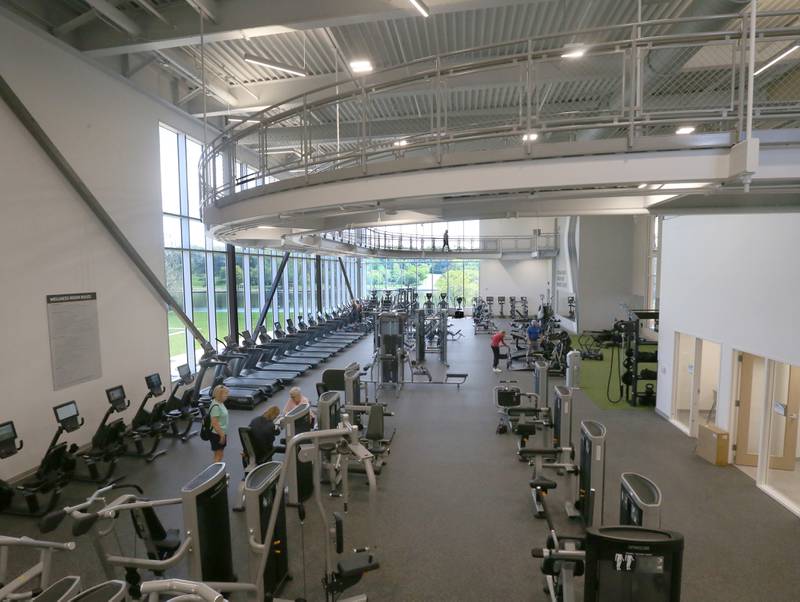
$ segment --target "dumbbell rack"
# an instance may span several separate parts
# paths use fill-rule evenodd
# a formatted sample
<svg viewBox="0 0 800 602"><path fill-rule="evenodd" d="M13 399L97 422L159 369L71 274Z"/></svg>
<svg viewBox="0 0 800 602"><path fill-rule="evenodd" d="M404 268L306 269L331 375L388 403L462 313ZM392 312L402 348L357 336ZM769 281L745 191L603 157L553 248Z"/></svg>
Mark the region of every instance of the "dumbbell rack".
<svg viewBox="0 0 800 602"><path fill-rule="evenodd" d="M659 320L659 314L658 310L630 310L630 317L635 326L633 330L634 335L626 338L626 355L629 348L633 351L632 381L626 392L626 399L631 406L647 405L655 405L656 385L657 379L646 379L641 377L641 369L648 369L657 372L658 368L658 362L641 358L641 351L658 352L658 341L643 340L640 335L641 325L642 320ZM653 385L653 396L646 395L640 390L640 386L645 387L648 383Z"/></svg>

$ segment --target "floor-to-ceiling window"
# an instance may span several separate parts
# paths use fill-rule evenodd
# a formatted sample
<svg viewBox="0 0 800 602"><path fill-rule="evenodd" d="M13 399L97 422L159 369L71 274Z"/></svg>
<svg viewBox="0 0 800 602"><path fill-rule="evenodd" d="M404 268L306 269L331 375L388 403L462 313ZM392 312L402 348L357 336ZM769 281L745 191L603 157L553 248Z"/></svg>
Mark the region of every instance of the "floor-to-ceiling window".
<svg viewBox="0 0 800 602"><path fill-rule="evenodd" d="M229 334L228 317L228 272L224 244L208 237L201 220L199 164L203 144L162 124L159 128L160 148L165 272L167 288L206 338L213 342ZM282 253L274 250L236 247L235 275L239 331L252 329L257 322L282 258ZM276 321L285 327L287 318L317 310L314 295L316 289L314 256L293 253L280 281L270 309L263 322L270 333ZM202 351L174 313L168 312L168 335L172 373L176 374L177 366L187 363L194 368ZM344 286L337 259L325 257L322 262L326 276L323 282L323 309L329 310L350 300ZM248 178L256 171L244 162L236 161L235 168L237 178ZM356 258L345 258L344 264L352 283L358 284L351 274L356 274ZM241 190L262 184L261 180L251 179L238 184ZM214 178L223 178L222 163L214 167ZM353 294L360 295L357 285Z"/></svg>
<svg viewBox="0 0 800 602"><path fill-rule="evenodd" d="M462 260L444 259L440 260L422 259L413 259L399 260L383 258L372 258L364 261L364 286L367 292L374 290L380 292L387 289L408 288L415 288L423 301L428 292L438 299L441 293L445 293L451 305L456 306L457 298L461 297L463 305L471 303L472 298L478 296L480 260Z"/></svg>

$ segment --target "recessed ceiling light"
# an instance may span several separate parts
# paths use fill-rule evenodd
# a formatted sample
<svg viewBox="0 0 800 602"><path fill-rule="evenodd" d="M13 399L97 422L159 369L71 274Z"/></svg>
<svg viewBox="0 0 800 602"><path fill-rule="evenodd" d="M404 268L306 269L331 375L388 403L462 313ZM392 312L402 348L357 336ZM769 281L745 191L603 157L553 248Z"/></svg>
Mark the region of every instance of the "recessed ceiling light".
<svg viewBox="0 0 800 602"><path fill-rule="evenodd" d="M366 59L358 59L350 62L350 67L353 73L368 73L373 71L373 67L370 61Z"/></svg>
<svg viewBox="0 0 800 602"><path fill-rule="evenodd" d="M269 229L273 228L270 226L266 226L262 225L257 227L259 229Z"/></svg>
<svg viewBox="0 0 800 602"><path fill-rule="evenodd" d="M647 188L648 184L647 183L643 183L638 185L638 189L643 189Z"/></svg>
<svg viewBox="0 0 800 602"><path fill-rule="evenodd" d="M309 75L301 69L293 66L284 64L267 57L263 57L250 54L245 54L243 57L244 61L261 66L302 77Z"/></svg>
<svg viewBox="0 0 800 602"><path fill-rule="evenodd" d="M410 2L417 10L423 17L427 18L430 13L428 7L420 0L409 0Z"/></svg>
<svg viewBox="0 0 800 602"><path fill-rule="evenodd" d="M685 135L693 133L696 129L696 127L694 126L682 126L678 128L677 128L675 132L678 135Z"/></svg>
<svg viewBox="0 0 800 602"><path fill-rule="evenodd" d="M795 45L793 46L776 57L754 72L754 76L756 76L763 72L784 58L788 56L800 48L800 45Z"/></svg>
<svg viewBox="0 0 800 602"><path fill-rule="evenodd" d="M539 136L538 133L534 132L530 132L525 134L524 134L522 138L524 142L532 142L537 140Z"/></svg>
<svg viewBox="0 0 800 602"><path fill-rule="evenodd" d="M407 140L403 139L402 139L394 142L393 141L393 146L398 147L402 147L407 146L408 142Z"/></svg>

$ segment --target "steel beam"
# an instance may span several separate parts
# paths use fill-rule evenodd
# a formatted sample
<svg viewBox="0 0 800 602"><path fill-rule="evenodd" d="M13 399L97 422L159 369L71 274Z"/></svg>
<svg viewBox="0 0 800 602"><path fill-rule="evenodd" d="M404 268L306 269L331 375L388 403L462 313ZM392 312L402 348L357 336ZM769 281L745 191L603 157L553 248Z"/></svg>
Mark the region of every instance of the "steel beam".
<svg viewBox="0 0 800 602"><path fill-rule="evenodd" d="M107 0L83 0L90 6L100 14L108 19L114 24L132 36L136 36L141 33L141 29L138 24Z"/></svg>
<svg viewBox="0 0 800 602"><path fill-rule="evenodd" d="M214 349L204 336L141 256L116 223L54 144L3 77L0 74L0 96L39 145L82 200L97 218L150 285L152 289L160 299L171 308L207 353Z"/></svg>
<svg viewBox="0 0 800 602"><path fill-rule="evenodd" d="M293 31L342 26L411 17L417 14L411 5L404 2L398 5L372 0L331 0L324 2L299 2L292 0L227 0L219 3L211 18L207 9L213 5L209 0L188 0L161 7L161 14L173 24L169 27L151 18L136 20L142 28L142 41L132 42L125 37L101 27L87 29L80 45L82 49L96 56L108 56L189 46L196 46L200 43L197 10L204 10L206 17L215 22L209 23L204 33L206 43L276 35ZM428 3L433 14L455 12L477 8L489 8L508 4L508 0L433 0ZM539 2L544 0L529 0Z"/></svg>
<svg viewBox="0 0 800 602"><path fill-rule="evenodd" d="M322 257L318 254L314 256L315 274L314 275L316 288L315 292L317 312L321 312L323 307L322 286Z"/></svg>
<svg viewBox="0 0 800 602"><path fill-rule="evenodd" d="M253 335L256 336L264 322L271 306L278 287L282 279L284 271L290 257L290 252L286 251L284 254L276 272L273 278L273 281L265 299L265 303L262 309L258 320L256 324L253 328Z"/></svg>
<svg viewBox="0 0 800 602"><path fill-rule="evenodd" d="M234 245L226 244L226 278L228 306L228 318L229 334L238 341L239 326L238 323L238 303L237 290L236 267L236 251Z"/></svg>
<svg viewBox="0 0 800 602"><path fill-rule="evenodd" d="M342 271L344 278L345 284L349 294L351 301L356 299L353 293L348 275L343 260L341 256L338 257L338 262Z"/></svg>

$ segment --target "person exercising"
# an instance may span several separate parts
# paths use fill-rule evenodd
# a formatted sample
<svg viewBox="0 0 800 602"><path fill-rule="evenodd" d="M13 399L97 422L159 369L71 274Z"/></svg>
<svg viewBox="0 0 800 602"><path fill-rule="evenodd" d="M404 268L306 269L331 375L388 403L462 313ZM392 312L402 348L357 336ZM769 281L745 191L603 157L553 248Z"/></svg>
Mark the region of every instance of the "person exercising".
<svg viewBox="0 0 800 602"><path fill-rule="evenodd" d="M271 406L261 415L255 418L250 422L249 427L251 431L251 437L256 457L256 464L262 464L268 460L273 450L275 439L279 432L275 422L280 414L280 409L276 406Z"/></svg>
<svg viewBox="0 0 800 602"><path fill-rule="evenodd" d="M214 462L221 462L224 456L224 452L227 442L228 418L228 411L225 405L230 393L228 388L223 385L218 385L213 389L212 396L212 402L209 408L210 421L211 425L211 432L209 440L213 452Z"/></svg>
<svg viewBox="0 0 800 602"><path fill-rule="evenodd" d="M496 374L502 372L498 365L501 358L500 347L503 346L507 346L504 338L506 333L504 330L500 330L492 336L490 344L493 355L493 370Z"/></svg>
<svg viewBox="0 0 800 602"><path fill-rule="evenodd" d="M310 405L308 398L303 395L301 389L296 386L289 389L289 397L283 409L283 415L285 415L297 407L304 404Z"/></svg>
<svg viewBox="0 0 800 602"><path fill-rule="evenodd" d="M541 333L538 322L536 320L532 320L526 331L527 347L526 357L529 357L532 352L538 349L538 343Z"/></svg>

